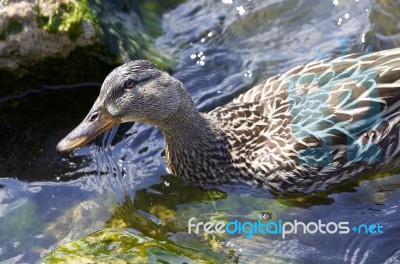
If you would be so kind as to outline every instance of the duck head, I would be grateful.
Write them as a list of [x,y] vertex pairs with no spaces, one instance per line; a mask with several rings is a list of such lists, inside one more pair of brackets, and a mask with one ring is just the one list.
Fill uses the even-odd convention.
[[182,83],[165,72],[149,61],[141,60],[136,60],[122,65],[115,69],[107,76],[102,85],[99,96],[86,117],[77,127],[58,143],[57,148],[57,152],[67,152],[83,146],[89,142],[98,135],[103,132],[122,122],[141,122],[156,126],[161,126],[170,120],[178,110],[182,101],[182,97],[188,94]]

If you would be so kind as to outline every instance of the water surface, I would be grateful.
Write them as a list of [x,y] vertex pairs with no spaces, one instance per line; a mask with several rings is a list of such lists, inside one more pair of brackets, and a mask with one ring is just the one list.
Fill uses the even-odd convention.
[[[169,241],[183,248],[231,253],[231,262],[276,263],[395,263],[400,261],[400,232],[398,202],[400,198],[400,175],[383,175],[342,186],[331,192],[280,200],[268,194],[260,197],[247,188],[238,189],[207,190],[187,184],[168,174],[164,159],[164,139],[158,130],[142,124],[123,124],[98,138],[91,144],[69,155],[56,154],[55,147],[58,141],[82,120],[96,98],[100,84],[94,83],[62,88],[46,89],[13,99],[0,100],[0,190],[0,261],[7,263],[32,263],[40,260],[40,255],[60,244],[79,239],[94,231],[114,227],[130,228],[158,241]],[[189,0],[165,12],[160,21],[163,26],[151,33],[158,47],[176,60],[177,68],[170,74],[184,82],[201,111],[207,111],[225,103],[262,80],[312,60],[338,56],[354,52],[366,52],[400,46],[399,10],[392,1],[279,1]],[[240,236],[205,237],[187,234],[187,222],[192,216],[204,221],[258,220],[260,214],[287,221],[348,221],[353,225],[378,223],[384,226],[384,234],[368,235],[353,233],[346,235],[299,234],[290,236],[284,240],[277,236],[256,236],[250,239]],[[121,38],[128,37],[124,32],[118,32]]]

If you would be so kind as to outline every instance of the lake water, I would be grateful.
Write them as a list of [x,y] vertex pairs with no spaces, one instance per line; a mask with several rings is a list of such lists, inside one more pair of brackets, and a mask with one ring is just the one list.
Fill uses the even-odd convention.
[[[100,84],[83,84],[78,87],[48,88],[13,99],[0,98],[0,253],[0,263],[33,263],[39,261],[41,255],[61,244],[80,239],[95,231],[116,227],[129,229],[160,242],[165,241],[200,252],[208,250],[229,255],[230,261],[244,263],[400,263],[400,212],[398,208],[400,199],[400,175],[378,175],[336,188],[332,191],[287,198],[256,194],[248,188],[209,190],[183,183],[180,179],[168,174],[164,159],[164,140],[159,130],[142,124],[123,124],[99,137],[92,143],[69,155],[55,153],[55,146],[86,114],[97,96]],[[155,41],[159,49],[176,58],[177,66],[172,75],[184,82],[201,111],[207,111],[224,104],[262,80],[312,60],[334,57],[355,52],[367,52],[400,46],[400,1],[340,1],[218,0],[189,0],[167,10],[161,18],[162,30]],[[365,234],[352,231],[348,234],[290,234],[285,239],[277,235],[257,235],[248,239],[243,235],[206,236],[187,233],[188,219],[195,217],[200,221],[257,221],[261,215],[268,216],[272,221],[333,222],[349,222],[350,226],[378,224],[383,225],[383,233]],[[179,254],[170,254],[162,259],[173,264],[181,260]],[[122,39],[126,34],[119,32]]]

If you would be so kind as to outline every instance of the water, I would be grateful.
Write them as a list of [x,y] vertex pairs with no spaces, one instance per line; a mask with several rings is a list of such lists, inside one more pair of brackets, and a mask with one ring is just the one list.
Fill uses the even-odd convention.
[[[136,230],[146,237],[172,242],[181,247],[197,250],[231,251],[231,261],[260,263],[281,262],[304,263],[400,263],[399,225],[400,175],[380,175],[342,186],[330,192],[292,198],[277,198],[267,194],[259,196],[248,189],[205,190],[196,186],[188,185],[168,174],[164,160],[164,140],[158,130],[142,124],[123,124],[98,138],[91,144],[67,156],[55,153],[56,143],[84,117],[97,96],[99,84],[94,83],[80,87],[46,89],[10,100],[0,100],[0,230],[0,261],[7,263],[32,263],[40,260],[40,255],[60,244],[79,239],[95,231],[117,226]],[[400,46],[399,24],[400,11],[393,2],[381,1],[231,1],[191,0],[165,12],[161,19],[163,27],[153,34],[157,47],[176,59],[178,67],[171,73],[186,85],[200,109],[206,111],[222,105],[261,80],[312,60],[338,56],[352,52],[364,52]],[[277,236],[260,235],[247,239],[243,236],[204,237],[187,234],[187,220],[192,217],[207,221],[226,220],[256,221],[260,214],[270,216],[271,220],[300,221],[347,221],[353,226],[364,224],[380,224],[384,226],[383,234],[367,235],[354,232],[344,235],[301,234],[288,236],[285,240]]]

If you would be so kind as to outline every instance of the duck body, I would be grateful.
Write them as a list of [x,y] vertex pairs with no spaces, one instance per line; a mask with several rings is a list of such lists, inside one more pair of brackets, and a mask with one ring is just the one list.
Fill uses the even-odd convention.
[[353,54],[330,61],[320,61],[297,67],[282,75],[273,77],[246,92],[228,104],[202,115],[210,131],[201,135],[213,135],[198,146],[190,147],[184,151],[167,140],[167,162],[173,173],[182,176],[188,181],[208,184],[240,181],[265,187],[274,192],[284,193],[299,192],[311,192],[324,189],[330,185],[337,184],[353,179],[367,170],[375,170],[389,163],[400,151],[399,139],[400,105],[400,48],[361,56]]
[[[270,78],[249,90],[226,105],[219,107],[208,113],[199,113],[183,85],[174,78],[146,63],[144,68],[152,70],[148,80],[138,82],[138,93],[133,96],[126,89],[126,76],[144,75],[133,68],[140,68],[143,61],[120,66],[106,78],[99,97],[85,121],[89,120],[100,106],[109,116],[108,129],[111,123],[138,121],[159,127],[166,138],[166,163],[172,173],[196,184],[207,185],[241,182],[266,188],[275,193],[311,192],[351,180],[367,171],[378,170],[391,162],[400,152],[399,137],[400,125],[400,48],[363,55],[353,54],[336,59],[313,62],[294,68],[283,74]],[[58,150],[70,150],[67,143],[74,142],[72,149],[88,141],[77,144],[78,132],[83,130],[82,125],[72,132],[59,145]],[[152,110],[152,106],[164,109],[155,115]],[[124,89],[121,95],[115,96],[117,89]],[[136,108],[136,104],[143,105],[146,111]],[[130,96],[130,100],[124,99],[124,92]],[[103,132],[104,127],[92,135]],[[128,72],[122,78],[120,72]],[[117,87],[111,83],[123,83]]]

